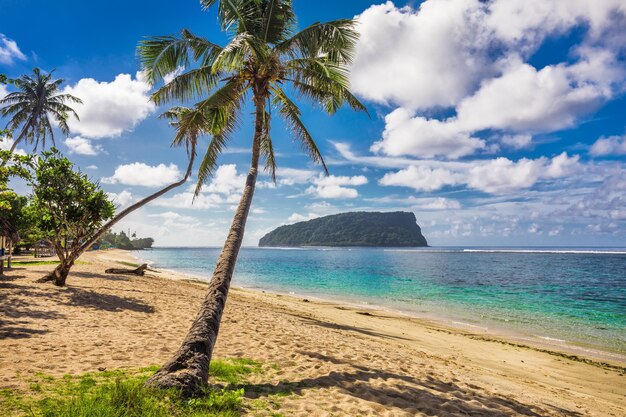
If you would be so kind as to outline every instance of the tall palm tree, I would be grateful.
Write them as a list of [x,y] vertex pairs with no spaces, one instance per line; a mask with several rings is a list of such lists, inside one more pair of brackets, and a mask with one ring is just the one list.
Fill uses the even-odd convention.
[[300,110],[287,93],[292,92],[322,107],[332,115],[345,103],[356,110],[366,110],[349,90],[348,70],[358,36],[353,19],[314,24],[296,33],[296,20],[291,0],[200,0],[205,9],[219,2],[218,15],[223,29],[231,34],[230,42],[223,48],[184,29],[179,36],[165,36],[148,38],[139,44],[138,53],[148,79],[154,83],[175,71],[182,72],[154,93],[153,100],[158,104],[171,100],[198,100],[194,107],[199,111],[220,111],[220,117],[212,119],[215,123],[211,140],[199,169],[196,195],[214,171],[218,157],[236,128],[242,108],[249,96],[255,109],[254,132],[251,144],[251,162],[243,192],[225,243],[217,262],[205,299],[181,347],[167,363],[147,383],[162,388],[177,388],[190,395],[208,381],[208,370],[238,253],[243,239],[246,222],[255,189],[260,158],[264,159],[266,168],[274,179],[276,166],[270,131],[270,107],[276,109],[310,158],[321,165],[327,174],[327,169],[318,147],[300,118]]
[[11,93],[0,100],[0,105],[6,105],[0,109],[0,114],[4,117],[11,116],[6,128],[10,131],[17,131],[21,125],[21,129],[10,150],[11,154],[22,140],[35,144],[35,150],[41,140],[43,147],[49,134],[54,146],[54,134],[50,118],[55,120],[59,128],[64,135],[69,135],[70,130],[67,123],[70,116],[74,116],[78,120],[79,118],[75,111],[65,103],[83,103],[80,99],[69,94],[58,94],[60,85],[65,81],[61,79],[52,79],[54,70],[47,74],[43,73],[39,68],[33,68],[33,76],[25,75],[10,81],[19,91]]
[[185,146],[189,157],[187,168],[184,175],[181,179],[134,203],[117,214],[105,224],[95,233],[88,238],[73,252],[51,272],[37,282],[44,282],[53,281],[57,283],[64,283],[75,261],[117,223],[131,213],[185,183],[191,176],[195,159],[197,142],[199,137],[211,134],[214,122],[211,118],[220,118],[221,111],[206,111],[200,112],[196,110],[183,107],[174,107],[160,116],[162,118],[171,120],[170,125],[176,129],[176,134],[171,146]]

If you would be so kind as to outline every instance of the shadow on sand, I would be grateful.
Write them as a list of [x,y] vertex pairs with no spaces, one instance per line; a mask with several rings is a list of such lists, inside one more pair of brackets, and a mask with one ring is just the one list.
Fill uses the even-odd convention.
[[[520,416],[539,417],[545,414],[544,410],[476,388],[463,387],[451,382],[442,381],[432,376],[420,379],[410,376],[362,366],[340,359],[312,352],[299,352],[313,358],[337,364],[349,365],[350,369],[339,372],[331,372],[326,375],[294,381],[282,381],[278,383],[253,384],[240,386],[245,389],[245,396],[253,399],[275,394],[295,394],[302,395],[304,391],[313,389],[338,388],[341,393],[381,405],[390,410],[395,408],[404,412],[433,416],[448,415],[501,416]],[[570,416],[582,416],[582,414],[569,410],[552,407],[552,411]]]
[[25,285],[19,283],[20,276],[0,277],[0,339],[13,338],[26,338],[47,333],[47,329],[34,325],[33,321],[67,319],[66,314],[48,309],[39,300],[51,301],[55,304],[83,308],[89,308],[111,312],[131,311],[141,313],[150,314],[154,312],[154,307],[139,299],[100,292],[76,286],[74,287],[58,288],[49,283],[39,284],[26,283]]

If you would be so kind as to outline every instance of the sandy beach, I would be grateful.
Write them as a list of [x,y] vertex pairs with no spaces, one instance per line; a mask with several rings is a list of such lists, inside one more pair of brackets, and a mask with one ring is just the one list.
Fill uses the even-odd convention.
[[[443,326],[435,322],[329,302],[233,288],[229,299],[216,352],[218,358],[240,357],[257,360],[264,364],[262,373],[251,375],[250,382],[255,389],[245,393],[247,398],[256,398],[270,393],[287,392],[280,400],[280,413],[287,416],[421,416],[471,415],[484,416],[626,416],[626,364],[583,358]],[[54,265],[17,266],[0,278],[0,388],[26,389],[28,376],[40,372],[51,375],[76,374],[107,369],[143,367],[162,364],[177,347],[187,330],[204,295],[204,284],[190,281],[185,276],[167,272],[150,272],[144,277],[115,276],[103,273],[107,267],[122,267],[121,262],[136,262],[129,253],[117,249],[86,254],[70,275],[67,289],[34,282]],[[258,410],[248,410],[249,415],[267,415]]]

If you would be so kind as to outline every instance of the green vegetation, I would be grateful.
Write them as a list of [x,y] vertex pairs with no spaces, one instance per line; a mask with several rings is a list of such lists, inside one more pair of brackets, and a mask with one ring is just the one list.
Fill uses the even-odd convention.
[[352,212],[333,215],[285,226],[281,226],[261,238],[258,246],[279,247],[324,246],[367,246],[390,247],[418,247],[427,246],[427,242],[424,237],[413,213],[405,212],[382,213],[374,212]]
[[80,250],[83,240],[89,237],[101,228],[104,221],[112,217],[114,212],[114,206],[108,199],[107,194],[103,191],[85,175],[74,169],[74,165],[54,148],[52,150],[43,152],[35,165],[33,177],[31,181],[33,196],[32,206],[38,220],[38,227],[51,242],[60,260],[60,265],[49,275],[49,280],[54,280],[55,285],[63,286],[71,268],[80,254]]
[[103,248],[115,248],[129,250],[138,250],[151,248],[154,241],[154,239],[149,237],[147,238],[130,239],[124,231],[119,232],[121,233],[108,232],[101,237],[98,241],[98,244]]
[[184,398],[175,390],[158,390],[145,387],[145,381],[157,368],[151,367],[134,370],[115,370],[72,376],[68,375],[58,378],[39,373],[27,380],[29,387],[25,392],[10,389],[0,390],[0,409],[4,412],[3,416],[68,417],[85,417],[89,416],[108,417],[151,417],[216,416],[231,417],[240,416],[246,408],[263,409],[280,409],[278,400],[282,395],[273,395],[267,400],[256,400],[245,403],[244,391],[247,384],[246,379],[249,375],[260,372],[262,365],[258,362],[247,359],[237,359],[213,360],[210,370],[212,384],[227,383],[225,388],[205,388],[192,398]]
[[271,132],[271,118],[277,114],[290,129],[292,136],[301,146],[306,155],[328,172],[319,148],[302,120],[300,107],[291,97],[304,99],[333,115],[344,105],[359,111],[367,110],[350,91],[349,72],[359,34],[354,20],[342,19],[324,23],[315,23],[299,32],[292,0],[200,0],[204,9],[215,7],[222,30],[227,33],[228,43],[225,47],[183,29],[178,36],[157,36],[140,42],[138,53],[146,79],[153,85],[165,79],[165,84],[153,94],[152,99],[158,106],[168,102],[195,102],[192,108],[177,108],[179,134],[186,132],[210,134],[211,139],[198,171],[197,195],[216,169],[218,158],[226,148],[238,127],[239,120],[251,104],[254,109],[254,133],[251,142],[251,164],[237,209],[212,279],[212,285],[197,321],[175,356],[149,382],[164,388],[178,387],[192,394],[208,377],[205,366],[210,360],[225,303],[223,297],[227,294],[241,244],[256,185],[260,161],[264,162],[266,170],[275,181],[276,161]]
[[60,79],[52,79],[52,72],[45,74],[39,68],[35,68],[32,75],[23,75],[19,78],[10,80],[11,84],[16,87],[18,91],[10,93],[0,100],[0,105],[4,105],[0,110],[0,116],[5,117],[11,117],[7,129],[11,131],[20,130],[10,150],[12,154],[19,143],[24,140],[34,144],[36,150],[40,139],[45,148],[45,139],[49,136],[54,146],[53,120],[64,135],[69,135],[68,119],[72,115],[78,119],[76,112],[65,103],[82,103],[81,100],[69,94],[58,94],[60,87],[64,80]]

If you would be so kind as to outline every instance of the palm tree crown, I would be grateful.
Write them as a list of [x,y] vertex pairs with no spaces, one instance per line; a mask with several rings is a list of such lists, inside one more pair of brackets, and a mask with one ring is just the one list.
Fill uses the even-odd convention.
[[35,150],[41,140],[43,147],[48,135],[51,139],[54,146],[54,135],[51,120],[52,117],[64,135],[69,135],[68,119],[72,115],[78,119],[76,112],[65,103],[83,103],[80,99],[69,94],[58,94],[60,85],[65,81],[61,79],[52,79],[52,71],[46,75],[38,68],[34,68],[32,76],[24,75],[12,81],[12,84],[20,90],[9,94],[0,101],[0,105],[6,105],[0,109],[0,114],[4,117],[11,117],[6,128],[15,132],[21,125],[21,131],[15,139],[11,152],[23,139],[35,144]]
[[158,104],[173,100],[185,101],[194,100],[196,110],[205,114],[206,131],[213,135],[199,169],[197,192],[213,172],[218,157],[237,125],[243,103],[251,91],[254,105],[263,116],[262,131],[258,145],[261,154],[264,158],[266,168],[274,179],[276,167],[272,142],[269,134],[270,106],[276,108],[309,157],[327,169],[318,147],[300,118],[301,112],[286,91],[292,92],[321,106],[330,114],[334,113],[345,103],[357,110],[366,110],[349,90],[348,69],[353,57],[354,46],[358,38],[354,21],[346,19],[314,24],[296,34],[296,22],[291,0],[201,0],[205,9],[219,2],[218,15],[223,28],[233,34],[225,48],[185,30],[178,36],[165,36],[148,38],[140,43],[138,53],[148,79],[154,83],[173,73],[180,73],[155,92],[152,98]]

